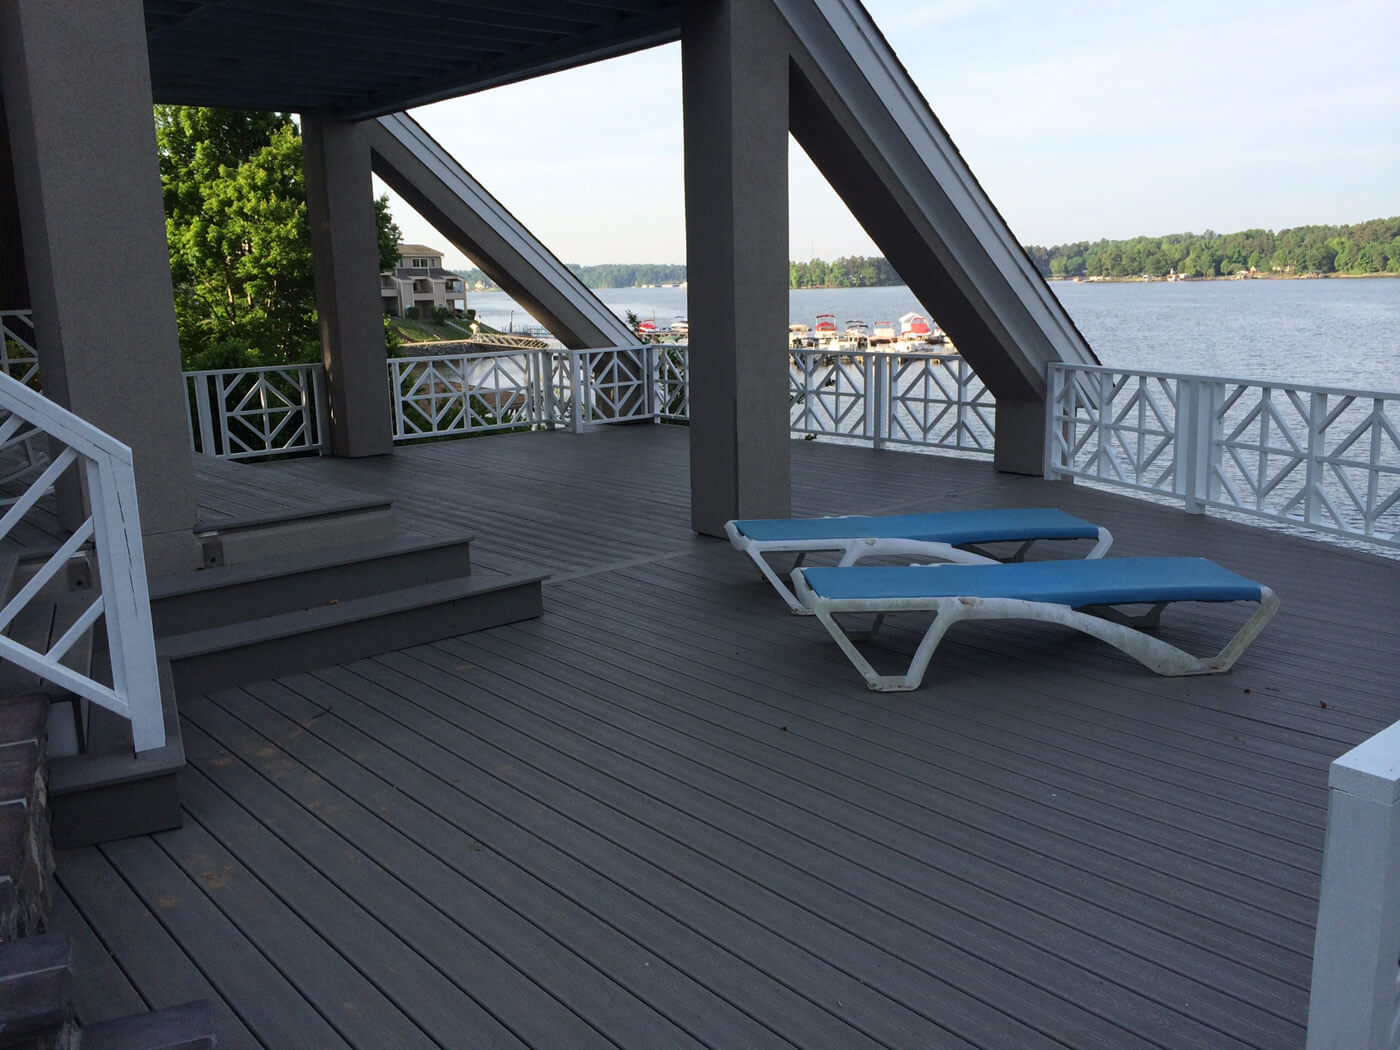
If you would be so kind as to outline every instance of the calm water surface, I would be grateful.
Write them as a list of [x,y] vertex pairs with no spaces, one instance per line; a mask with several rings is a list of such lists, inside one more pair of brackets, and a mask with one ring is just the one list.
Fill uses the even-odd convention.
[[[1400,279],[1333,279],[1315,280],[1054,284],[1050,285],[1104,364],[1125,368],[1185,372],[1383,391],[1400,391]],[[813,325],[817,313],[833,313],[841,327],[849,319],[894,321],[911,310],[937,317],[936,308],[924,309],[905,286],[873,289],[803,290],[790,292],[790,321]],[[686,314],[686,290],[677,288],[600,290],[597,295],[621,317],[629,310],[664,327]],[[468,305],[479,311],[485,323],[503,329],[535,323],[503,293],[472,293]]]

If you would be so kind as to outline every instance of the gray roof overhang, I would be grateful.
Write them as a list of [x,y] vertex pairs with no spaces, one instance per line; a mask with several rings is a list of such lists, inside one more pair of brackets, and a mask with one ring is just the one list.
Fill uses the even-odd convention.
[[144,0],[153,94],[156,102],[292,112],[328,111],[349,120],[378,116],[677,40],[680,34],[680,0]]

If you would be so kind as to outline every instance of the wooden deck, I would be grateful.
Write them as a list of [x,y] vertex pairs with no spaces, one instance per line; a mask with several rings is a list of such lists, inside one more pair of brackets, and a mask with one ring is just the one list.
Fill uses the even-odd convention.
[[[1230,675],[1164,680],[1091,639],[1042,624],[970,624],[954,629],[919,692],[871,694],[814,621],[790,616],[728,544],[689,532],[686,430],[647,426],[427,444],[372,461],[308,460],[253,469],[392,496],[401,519],[475,531],[474,559],[487,568],[551,571],[540,620],[181,702],[187,752],[183,830],[61,854],[58,924],[77,938],[79,1011],[90,1020],[210,996],[224,1047],[851,1047],[1296,1048],[1303,1042],[1330,759],[1400,717],[1395,660],[1400,629],[1400,563],[1066,485],[997,475],[985,463],[795,442],[793,508],[802,515],[1012,505],[1057,505],[1112,529],[1116,554],[1202,554],[1276,588],[1282,611]],[[1205,648],[1240,612],[1209,607],[1170,617],[1167,636]],[[915,635],[897,627],[885,644],[904,651]]]

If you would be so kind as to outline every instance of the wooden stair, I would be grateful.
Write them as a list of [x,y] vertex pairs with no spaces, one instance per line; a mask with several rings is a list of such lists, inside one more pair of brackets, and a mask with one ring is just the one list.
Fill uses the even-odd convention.
[[469,535],[434,539],[396,539],[214,568],[154,581],[151,590],[159,653],[170,662],[176,695],[200,693],[348,661],[420,643],[471,632],[539,615],[542,607],[541,578],[472,573]]

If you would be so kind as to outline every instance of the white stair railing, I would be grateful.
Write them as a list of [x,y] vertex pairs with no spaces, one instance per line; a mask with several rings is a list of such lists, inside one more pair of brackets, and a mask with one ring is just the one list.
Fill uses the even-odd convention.
[[1332,762],[1329,777],[1329,806],[1313,964],[1307,1039],[1307,1050],[1394,1050],[1400,1042],[1397,987],[1400,983],[1400,726],[1398,722]]
[[[0,374],[0,448],[46,435],[52,460],[33,478],[0,519],[1,542],[69,468],[80,471],[92,509],[90,514],[0,610],[1,632],[91,543],[98,561],[90,603],[62,637],[42,652],[0,634],[0,657],[130,720],[136,752],[164,746],[165,735],[131,449],[7,375]],[[113,684],[108,685],[61,663],[70,650],[100,619],[104,621],[109,646]]]

